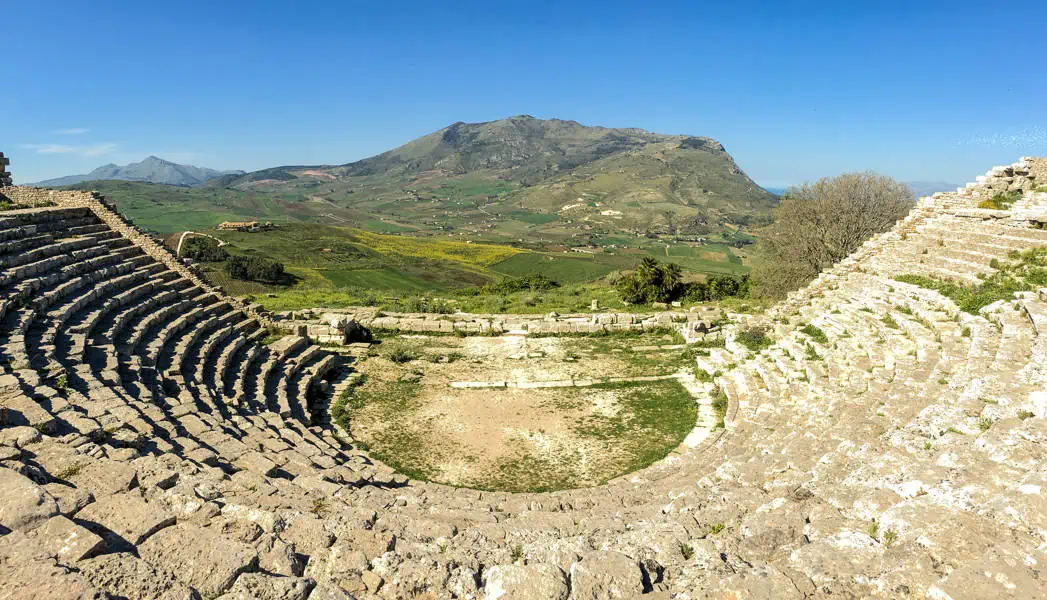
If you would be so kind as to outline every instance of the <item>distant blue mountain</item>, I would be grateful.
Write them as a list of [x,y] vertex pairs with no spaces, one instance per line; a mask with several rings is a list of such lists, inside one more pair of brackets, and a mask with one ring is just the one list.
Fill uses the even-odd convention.
[[913,191],[914,196],[920,197],[929,196],[936,192],[940,192],[953,191],[957,188],[963,186],[958,184],[938,181],[910,181],[905,184]]
[[[939,181],[910,181],[905,183],[912,191],[915,197],[929,196],[936,192],[941,192],[952,191],[961,186],[957,184]],[[777,196],[781,196],[789,189],[786,187],[777,187],[761,186],[767,191]]]
[[140,162],[122,166],[110,164],[98,168],[87,174],[67,176],[40,182],[34,185],[45,187],[54,187],[77,184],[84,181],[103,180],[119,180],[138,181],[188,187],[197,186],[210,179],[230,174],[243,175],[244,171],[220,171],[188,165],[177,164],[154,156],[150,156]]

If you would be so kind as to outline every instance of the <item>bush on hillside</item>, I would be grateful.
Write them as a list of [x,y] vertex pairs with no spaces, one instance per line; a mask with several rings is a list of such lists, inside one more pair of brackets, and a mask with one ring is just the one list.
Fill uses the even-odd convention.
[[750,287],[748,275],[738,278],[727,275],[712,276],[704,282],[682,283],[682,272],[680,266],[674,263],[661,263],[650,257],[643,259],[634,271],[625,274],[613,273],[613,279],[609,278],[624,301],[636,304],[682,300],[693,303],[721,300],[728,297],[743,297],[748,294]]
[[277,261],[258,257],[238,256],[232,256],[226,263],[226,270],[231,277],[242,280],[272,283],[279,283],[284,277],[284,265]]
[[540,273],[535,273],[520,277],[511,277],[503,279],[497,283],[484,286],[481,290],[481,294],[509,294],[517,292],[528,291],[540,292],[560,287],[559,283]]
[[752,273],[756,295],[775,298],[806,285],[821,272],[855,251],[871,236],[888,230],[912,208],[914,201],[913,193],[907,186],[888,177],[869,172],[845,174],[792,188],[783,197],[780,206],[774,210],[774,222],[759,233],[759,258]]
[[714,301],[730,297],[744,297],[748,295],[750,288],[750,279],[748,275],[738,278],[727,275],[710,276],[705,282],[693,282],[685,284],[682,296],[684,300],[692,303]]
[[200,236],[187,238],[182,244],[181,251],[181,256],[202,262],[220,262],[228,259],[228,254],[224,248],[219,245],[218,241],[212,238]]

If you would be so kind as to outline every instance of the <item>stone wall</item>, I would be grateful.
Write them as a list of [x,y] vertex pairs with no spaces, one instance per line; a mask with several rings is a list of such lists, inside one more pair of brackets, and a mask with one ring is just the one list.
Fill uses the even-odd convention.
[[370,329],[415,333],[444,333],[489,334],[496,335],[508,333],[545,334],[580,334],[604,332],[643,331],[670,329],[681,331],[686,338],[693,340],[717,329],[713,322],[720,316],[717,308],[689,312],[671,311],[652,313],[624,313],[606,312],[570,314],[561,315],[556,313],[541,315],[455,313],[451,314],[377,312],[373,309],[348,309],[340,311],[322,309],[272,314],[276,325],[300,335],[306,335],[320,343],[343,343],[345,327],[350,323],[357,322]]
[[4,156],[4,154],[0,151],[0,187],[11,186],[12,184],[12,178],[10,173],[6,171],[6,167],[10,164],[10,160]]

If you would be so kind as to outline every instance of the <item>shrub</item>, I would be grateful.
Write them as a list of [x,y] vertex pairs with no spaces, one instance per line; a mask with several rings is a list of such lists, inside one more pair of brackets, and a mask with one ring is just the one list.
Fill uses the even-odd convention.
[[712,397],[712,407],[716,416],[717,420],[715,428],[725,428],[725,416],[726,416],[729,404],[729,400],[725,392],[721,389],[717,387],[713,392]]
[[242,280],[272,283],[279,283],[284,277],[284,265],[277,261],[259,257],[233,256],[226,263],[226,270],[231,277]]
[[748,349],[752,352],[758,352],[773,345],[775,341],[767,336],[768,327],[756,326],[740,331],[736,337],[736,341]]
[[1022,198],[1022,193],[1019,189],[1014,191],[999,193],[988,199],[980,201],[977,208],[997,210],[1009,210],[1015,202]]
[[800,330],[814,341],[822,345],[826,345],[828,342],[828,338],[824,331],[817,327],[809,323]]
[[181,256],[202,262],[218,262],[225,261],[229,256],[225,249],[213,238],[199,236],[191,237],[183,241],[181,249]]
[[399,364],[403,364],[414,360],[419,357],[416,353],[402,346],[399,346],[392,349],[386,356],[390,361]]

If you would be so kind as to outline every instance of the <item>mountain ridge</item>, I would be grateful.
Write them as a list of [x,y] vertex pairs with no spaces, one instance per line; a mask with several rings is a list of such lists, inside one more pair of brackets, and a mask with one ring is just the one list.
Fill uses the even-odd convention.
[[[498,120],[474,123],[456,122],[377,155],[339,165],[283,166],[210,180],[204,186],[301,195],[314,201],[372,213],[381,219],[436,233],[468,223],[474,232],[506,230],[506,237],[520,239],[525,231],[547,240],[577,238],[578,230],[646,231],[652,228],[676,230],[678,223],[688,224],[693,235],[715,231],[725,224],[743,225],[768,212],[778,199],[747,176],[719,141],[703,136],[655,133],[641,129],[588,126],[572,121],[519,115]],[[534,227],[502,227],[500,221],[523,220]]]
[[111,163],[99,167],[86,174],[65,176],[41,181],[32,185],[44,187],[54,187],[78,184],[85,181],[106,180],[119,180],[155,183],[185,187],[195,187],[217,177],[243,174],[243,171],[223,171],[191,165],[179,164],[151,155],[141,161],[121,166]]

